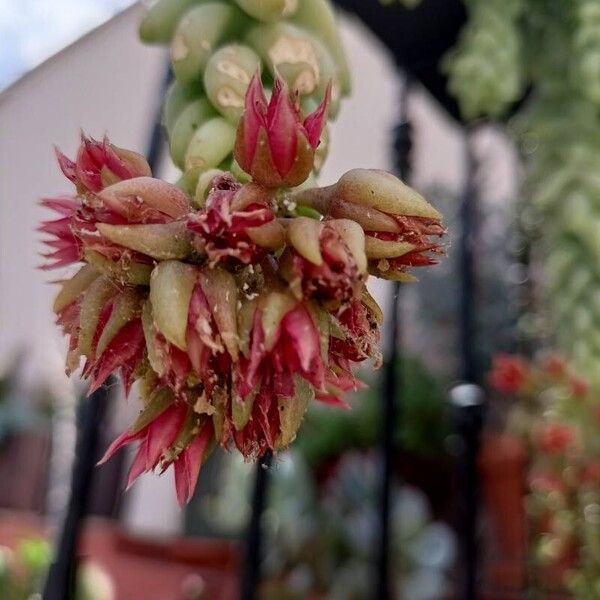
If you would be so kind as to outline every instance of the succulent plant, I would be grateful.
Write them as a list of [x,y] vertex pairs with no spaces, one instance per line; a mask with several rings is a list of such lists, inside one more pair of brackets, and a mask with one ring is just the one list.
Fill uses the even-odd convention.
[[[175,79],[168,92],[164,109],[164,123],[168,132],[172,160],[185,173],[180,184],[190,193],[194,192],[200,172],[219,167],[239,175],[243,172],[232,156],[238,123],[242,116],[246,92],[255,73],[260,72],[263,84],[269,88],[275,84],[276,76],[280,76],[297,96],[304,113],[312,112],[322,100],[329,85],[331,90],[330,119],[338,113],[341,98],[350,91],[349,73],[332,6],[328,0],[158,0],[149,9],[140,26],[140,36],[146,43],[170,45],[172,67]],[[325,130],[314,143],[321,141],[314,166],[317,171],[327,150],[327,134]]]

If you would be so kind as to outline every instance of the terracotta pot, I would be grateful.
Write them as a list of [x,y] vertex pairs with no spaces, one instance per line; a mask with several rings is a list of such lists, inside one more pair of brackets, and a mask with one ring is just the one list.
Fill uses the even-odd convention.
[[483,439],[479,457],[479,469],[482,499],[491,537],[485,549],[490,551],[490,556],[486,558],[486,579],[491,589],[521,589],[526,586],[527,531],[524,501],[526,490],[526,475],[527,461],[525,448],[518,437],[507,434],[486,434]]

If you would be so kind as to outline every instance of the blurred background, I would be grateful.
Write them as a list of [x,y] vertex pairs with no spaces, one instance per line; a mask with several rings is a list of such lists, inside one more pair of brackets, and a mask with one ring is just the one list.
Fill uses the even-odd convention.
[[[598,27],[563,48],[565,57],[555,69],[524,74],[546,46],[520,47],[517,39],[526,0],[396,2],[386,7],[374,0],[339,1],[341,32],[354,77],[353,92],[331,129],[331,148],[319,182],[326,186],[355,165],[395,170],[407,144],[397,129],[402,114],[410,122],[410,182],[444,214],[449,231],[444,259],[396,296],[392,284],[372,280],[370,289],[388,316],[398,304],[400,326],[394,337],[385,326],[384,348],[396,347],[398,359],[390,366],[398,375],[389,530],[393,599],[432,600],[451,598],[600,598],[600,400],[593,382],[600,377],[600,286],[599,281],[600,185],[594,178],[600,129],[592,78],[600,79],[600,53],[582,58],[581,73],[560,87],[560,67],[569,72],[590,40],[600,43],[600,13],[578,0],[582,28],[594,22]],[[69,495],[78,408],[86,387],[63,374],[65,343],[53,323],[51,276],[38,269],[40,244],[35,228],[45,215],[37,200],[65,190],[65,182],[54,161],[53,143],[70,157],[78,146],[80,129],[97,138],[107,133],[115,144],[147,153],[159,114],[169,61],[167,49],[141,45],[136,34],[144,6],[127,0],[0,0],[0,514],[0,599],[33,599],[46,574]],[[269,475],[259,598],[266,600],[304,599],[359,600],[374,598],[379,532],[384,383],[381,372],[366,368],[361,375],[370,387],[352,398],[350,412],[321,406],[310,409],[293,449],[276,457]],[[255,467],[219,450],[206,464],[195,498],[183,512],[177,507],[170,474],[143,477],[126,494],[123,489],[129,460],[125,453],[95,471],[77,578],[77,598],[189,600],[238,598],[242,550],[250,515]],[[99,433],[102,449],[124,428],[138,408],[115,390]],[[548,48],[564,41],[563,15],[537,7],[552,24]],[[175,182],[178,173],[164,151],[157,175]],[[565,212],[547,210],[563,201],[571,207]]]

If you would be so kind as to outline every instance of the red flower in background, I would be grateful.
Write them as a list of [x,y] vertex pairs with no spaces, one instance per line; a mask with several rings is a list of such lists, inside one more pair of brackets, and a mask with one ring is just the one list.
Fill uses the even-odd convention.
[[575,433],[572,427],[561,423],[548,423],[541,426],[537,432],[536,439],[539,450],[544,453],[551,455],[559,455],[565,453],[575,441]]
[[530,370],[528,364],[520,357],[505,354],[501,354],[494,357],[493,362],[492,369],[488,377],[490,385],[499,391],[505,394],[512,394],[521,391],[528,383],[530,376]]
[[544,358],[542,362],[542,369],[549,375],[556,378],[559,378],[565,375],[568,371],[568,366],[566,361],[563,357],[555,353],[553,353]]
[[570,385],[571,393],[576,397],[583,397],[587,395],[590,390],[590,384],[588,380],[584,378],[577,376],[573,376],[570,381]]
[[600,483],[600,460],[594,460],[583,466],[582,470],[581,479],[582,484],[596,486]]
[[245,101],[245,111],[238,127],[234,156],[243,170],[250,174],[255,182],[266,187],[294,187],[305,181],[314,167],[314,157],[326,119],[331,93],[330,86],[321,104],[314,112],[304,119],[300,112],[297,99],[292,97],[284,80],[276,76],[270,101],[267,101],[259,73],[255,73],[249,85]]

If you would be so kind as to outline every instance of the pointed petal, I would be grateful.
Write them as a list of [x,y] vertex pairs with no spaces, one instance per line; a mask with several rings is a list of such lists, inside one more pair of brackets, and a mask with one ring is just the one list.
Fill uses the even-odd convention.
[[145,341],[140,318],[126,324],[112,340],[108,345],[106,349],[97,362],[92,379],[90,382],[90,394],[99,388],[109,375],[113,372],[120,366],[126,363],[139,361],[143,355],[139,350],[144,348]]
[[65,155],[55,146],[54,148],[56,157],[58,161],[60,168],[62,172],[71,182],[76,183],[77,181],[76,164],[72,161]]
[[257,71],[252,78],[248,87],[245,100],[245,110],[243,118],[244,154],[244,166],[247,167],[252,164],[257,145],[259,132],[261,128],[266,128],[267,101],[265,95],[259,70]]
[[348,410],[351,408],[348,402],[341,397],[331,393],[322,393],[316,395],[315,399],[320,402],[326,404],[340,408]]
[[284,319],[283,324],[290,339],[303,371],[308,372],[314,360],[320,360],[320,338],[313,321],[310,315],[304,306],[300,305],[294,310],[288,313]]
[[200,432],[183,452],[174,465],[175,473],[175,480],[178,503],[182,506],[190,501],[195,490],[202,465],[210,442],[213,435],[213,429],[211,421],[207,421],[202,428]]
[[307,138],[313,149],[316,149],[319,144],[322,131],[327,119],[328,108],[331,100],[332,86],[330,82],[325,93],[325,95],[321,103],[315,111],[306,117],[304,121],[304,128],[307,134]]
[[147,435],[146,470],[154,469],[158,463],[163,453],[173,445],[182,427],[187,415],[188,409],[184,406],[180,404],[174,404],[163,412],[148,426]]
[[80,202],[78,199],[67,196],[62,197],[48,198],[43,198],[40,202],[41,205],[57,212],[65,216],[72,216],[75,211],[80,207]]
[[278,77],[275,82],[271,99],[268,109],[267,121],[268,125],[268,139],[273,160],[277,169],[281,175],[287,174],[293,166],[297,148],[298,130],[300,123],[299,113],[291,99],[286,83]]
[[101,459],[98,461],[97,465],[99,466],[106,463],[119,449],[137,440],[144,438],[145,434],[145,429],[133,434],[128,430],[126,430],[112,442]]
[[126,487],[128,491],[138,477],[143,474],[146,470],[145,449],[146,441],[144,440],[138,449],[135,456],[129,471]]

